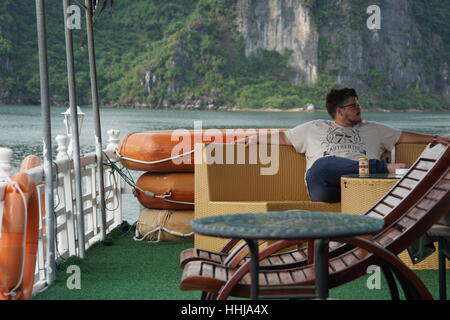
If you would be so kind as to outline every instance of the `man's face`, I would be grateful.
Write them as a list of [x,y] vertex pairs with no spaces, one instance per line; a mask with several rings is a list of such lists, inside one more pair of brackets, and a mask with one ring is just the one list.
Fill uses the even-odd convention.
[[356,97],[351,97],[346,100],[346,101],[342,106],[338,108],[338,112],[342,120],[352,126],[356,125],[362,121],[361,112],[361,108]]

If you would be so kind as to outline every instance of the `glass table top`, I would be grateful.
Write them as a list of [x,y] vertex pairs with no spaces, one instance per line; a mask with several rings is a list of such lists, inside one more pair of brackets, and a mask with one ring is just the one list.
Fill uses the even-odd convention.
[[228,238],[251,239],[264,239],[268,240],[285,239],[307,239],[349,237],[358,235],[371,234],[381,230],[384,224],[384,220],[360,215],[329,212],[314,212],[298,210],[287,211],[229,214],[193,219],[191,223],[194,232],[205,235]]

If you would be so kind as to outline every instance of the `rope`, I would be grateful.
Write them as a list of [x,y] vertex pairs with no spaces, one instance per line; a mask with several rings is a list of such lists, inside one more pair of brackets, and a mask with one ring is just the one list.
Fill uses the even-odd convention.
[[123,156],[120,154],[118,149],[116,149],[115,152],[121,160],[124,160],[139,163],[141,164],[152,165],[161,163],[177,159],[191,154],[194,153],[194,150],[191,150],[182,154],[176,156],[158,160],[152,161],[145,161],[131,158]]
[[[153,230],[146,232],[141,238],[137,238],[139,237],[139,227],[138,225],[135,232],[135,236],[132,238],[136,241],[142,241],[149,236],[149,241],[151,243],[156,243],[161,242],[161,238],[162,232],[166,232],[174,236],[181,237],[188,237],[192,236],[195,232],[186,233],[188,234],[183,234],[183,233],[171,230],[165,227],[166,224],[171,215],[171,213],[170,212],[166,212],[163,217],[163,220],[160,226],[153,229]],[[150,236],[150,235],[158,232],[156,240],[152,240],[155,238]],[[151,227],[151,225],[138,221],[137,224],[145,225]]]
[[167,199],[171,197],[172,197],[172,192],[170,191],[164,194],[158,195],[150,191],[144,190],[136,185],[136,184],[132,178],[128,176],[105,154],[108,161],[103,164],[109,166],[112,170],[116,172],[123,178],[125,182],[135,190],[138,190],[147,196],[152,198],[161,199],[167,202],[179,204],[194,205],[194,202],[179,201],[175,200]]

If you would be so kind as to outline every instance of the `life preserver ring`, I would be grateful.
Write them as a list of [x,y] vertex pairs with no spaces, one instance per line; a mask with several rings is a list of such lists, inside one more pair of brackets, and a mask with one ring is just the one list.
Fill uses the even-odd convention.
[[[29,156],[22,162],[21,171],[10,178],[13,183],[7,185],[4,198],[3,208],[4,208],[0,242],[0,299],[7,300],[31,299],[34,280],[36,258],[39,230],[39,200],[34,179],[29,175],[23,172],[40,164],[40,160],[34,156]],[[24,249],[24,236],[26,240]]]

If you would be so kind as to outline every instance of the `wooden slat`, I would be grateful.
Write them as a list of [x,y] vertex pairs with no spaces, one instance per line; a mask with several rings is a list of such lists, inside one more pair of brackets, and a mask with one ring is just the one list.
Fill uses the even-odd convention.
[[416,223],[416,220],[413,219],[407,216],[404,216],[395,223],[405,229],[407,229]]
[[417,163],[416,168],[428,171],[433,167],[436,162],[436,161],[423,160],[423,159]]
[[383,232],[380,236],[377,237],[375,241],[379,244],[384,247],[390,244],[400,235],[401,235],[401,232],[393,227],[391,227]]
[[436,201],[429,199],[423,199],[415,206],[421,209],[427,210],[427,211],[431,209],[436,203]]
[[266,274],[268,282],[271,285],[281,285],[280,278],[277,272],[269,272]]
[[397,186],[391,191],[391,195],[392,194],[400,198],[405,198],[410,192],[411,191],[403,187],[399,186]]
[[444,179],[440,181],[436,186],[438,188],[442,190],[450,190],[450,179]]
[[383,203],[387,204],[388,206],[395,207],[401,202],[401,199],[395,197],[388,195],[390,196],[385,197],[385,200],[384,198]]
[[418,220],[424,216],[427,212],[426,210],[420,209],[416,207],[415,207],[408,211],[407,216],[408,216],[417,220]]
[[412,189],[417,185],[418,181],[409,179],[406,177],[398,184],[401,186],[410,189]]
[[437,201],[444,197],[446,193],[447,192],[443,191],[434,189],[427,193],[426,198],[429,199]]
[[294,279],[294,281],[298,283],[301,282],[305,281],[306,279],[305,275],[302,271],[298,270],[292,270],[294,271],[290,271],[291,275]]
[[216,267],[215,274],[216,278],[221,280],[223,281],[227,281],[228,279],[228,274],[227,270],[221,267]]
[[389,214],[392,210],[392,208],[384,204],[380,203],[373,209],[381,215],[385,216]]
[[375,218],[383,218],[386,216],[382,214],[375,211],[376,210],[371,210],[367,215],[367,216]]
[[273,265],[279,265],[283,263],[283,262],[279,257],[275,256],[271,256],[266,259],[267,261],[268,259],[272,266]]
[[290,272],[288,271],[279,271],[281,272],[277,272],[278,278],[279,276],[280,284],[285,285],[293,284],[294,283],[294,279]]
[[349,266],[350,265],[356,264],[355,263],[359,260],[351,253],[347,253],[342,256],[343,261]]
[[340,257],[338,258],[337,258],[330,260],[330,265],[332,265],[335,271],[343,270],[343,269],[347,268],[347,266],[345,262],[343,261],[341,257]]
[[408,178],[413,179],[422,180],[428,172],[424,171],[413,169],[415,170],[410,171],[408,175]]

